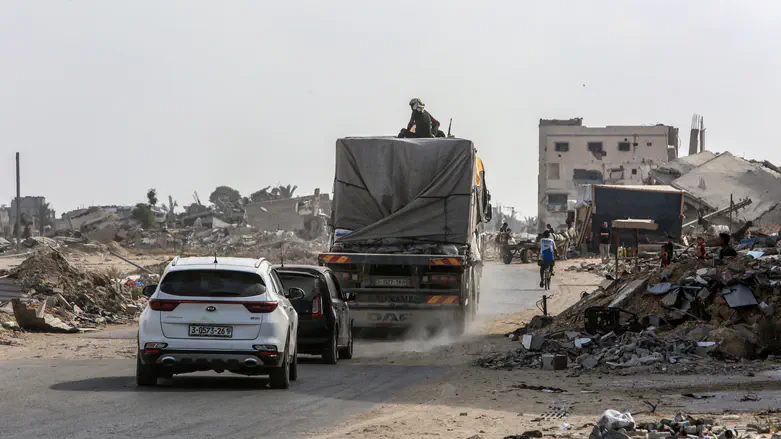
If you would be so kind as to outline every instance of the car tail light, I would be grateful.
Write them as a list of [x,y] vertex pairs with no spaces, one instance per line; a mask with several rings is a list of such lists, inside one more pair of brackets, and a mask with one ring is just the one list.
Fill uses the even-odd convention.
[[254,313],[269,313],[274,311],[278,306],[278,302],[251,302],[249,303],[244,303],[244,305],[249,312]]
[[149,342],[145,344],[144,351],[147,353],[159,353],[161,349],[163,349],[167,347],[167,343]]
[[150,308],[155,311],[161,311],[165,312],[172,311],[179,305],[180,301],[174,300],[164,300],[154,299],[149,302]]
[[313,302],[312,311],[312,317],[323,317],[322,295],[318,295],[314,298]]
[[276,357],[278,353],[277,347],[273,345],[253,345],[253,349],[257,350],[262,356],[269,357]]

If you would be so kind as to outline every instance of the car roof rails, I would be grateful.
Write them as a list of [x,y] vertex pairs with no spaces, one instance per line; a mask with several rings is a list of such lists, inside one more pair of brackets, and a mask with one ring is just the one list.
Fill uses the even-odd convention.
[[176,266],[176,265],[180,258],[180,256],[174,256],[176,257],[172,260],[171,265],[172,266]]
[[255,264],[255,268],[259,268],[261,264],[265,261],[266,261],[266,258],[262,257],[259,257]]

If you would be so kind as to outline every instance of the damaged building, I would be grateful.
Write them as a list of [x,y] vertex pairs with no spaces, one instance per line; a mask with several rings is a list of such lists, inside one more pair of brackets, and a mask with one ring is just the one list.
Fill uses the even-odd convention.
[[[676,159],[651,171],[652,182],[656,184],[668,185],[686,192],[684,214],[687,223],[697,222],[698,218],[708,218],[697,225],[707,226],[708,224],[738,227],[750,221],[755,228],[766,228],[765,233],[776,233],[781,220],[781,173],[777,167],[765,161],[761,162],[749,160],[734,156],[728,152],[718,154],[708,151]],[[731,203],[740,205],[734,212],[717,213],[730,207]]]
[[578,188],[585,185],[607,184],[612,185],[637,185],[647,183],[652,169],[677,157],[678,129],[667,125],[586,127],[579,118],[565,120],[551,120],[541,119],[539,125],[538,222],[541,231],[548,223],[558,230],[565,227],[566,220],[571,217],[576,200]]

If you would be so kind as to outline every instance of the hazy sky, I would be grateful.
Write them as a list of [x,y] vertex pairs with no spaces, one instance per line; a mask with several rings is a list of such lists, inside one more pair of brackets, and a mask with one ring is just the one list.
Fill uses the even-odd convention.
[[452,117],[454,134],[474,140],[484,160],[493,200],[536,215],[537,127],[539,118],[582,117],[589,126],[666,123],[680,127],[684,154],[693,112],[704,115],[709,149],[781,163],[781,152],[773,131],[781,115],[781,2],[775,1],[457,1],[178,1],[4,1],[0,6],[0,204],[9,203],[14,195],[14,151],[22,152],[22,195],[45,195],[59,213],[89,204],[129,204],[144,201],[146,189],[156,187],[162,200],[170,194],[182,204],[190,203],[195,189],[204,200],[217,185],[231,185],[246,195],[267,185],[296,183],[304,194],[318,187],[331,192],[335,138],[352,135],[395,135],[409,118],[409,98],[421,97],[433,115],[445,124]]

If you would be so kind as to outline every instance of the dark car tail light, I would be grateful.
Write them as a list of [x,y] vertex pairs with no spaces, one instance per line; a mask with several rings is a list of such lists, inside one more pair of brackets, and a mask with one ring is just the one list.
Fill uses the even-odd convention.
[[172,311],[181,303],[181,301],[175,300],[166,300],[154,299],[149,302],[150,308],[155,311],[161,311],[165,312]]
[[254,313],[270,313],[277,309],[278,305],[278,302],[250,302],[248,303],[244,303],[244,305],[249,312]]
[[319,317],[323,317],[323,313],[322,296],[318,295],[314,298],[312,308],[312,317],[318,318]]

